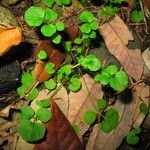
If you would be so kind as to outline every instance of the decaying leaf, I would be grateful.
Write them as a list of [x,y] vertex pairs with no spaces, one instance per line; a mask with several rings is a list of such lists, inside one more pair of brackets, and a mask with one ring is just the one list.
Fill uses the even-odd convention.
[[53,116],[52,120],[47,123],[46,126],[48,130],[46,138],[46,140],[40,144],[36,144],[35,149],[36,150],[51,150],[49,149],[56,150],[60,150],[58,149],[65,150],[69,149],[72,150],[83,150],[83,146],[81,142],[73,129],[69,122],[63,114],[55,102],[53,102],[52,107],[52,112]]
[[[131,102],[129,103],[123,103],[123,101],[119,100],[118,99],[113,107],[115,109],[119,112],[119,115],[120,119],[118,127],[116,129],[109,133],[104,133],[104,132],[100,130],[100,124],[98,129],[96,124],[94,128],[95,129],[93,129],[96,135],[96,136],[93,134],[91,135],[93,138],[96,137],[94,142],[95,143],[91,142],[91,138],[93,142],[93,140],[90,136],[89,141],[90,143],[86,144],[88,149],[89,144],[94,144],[92,146],[90,145],[91,149],[88,150],[116,150],[119,145],[120,145],[124,138],[127,134],[133,125],[135,127],[139,127],[145,117],[144,114],[140,113],[139,106],[142,103],[141,98],[145,104],[146,103],[147,107],[149,104],[149,99],[145,97],[148,97],[150,93],[149,92],[149,87],[144,84],[140,84],[136,86],[135,86],[133,90],[133,98]],[[97,132],[95,131],[96,129],[97,131]]]
[[1,56],[6,53],[9,49],[10,47],[18,45],[21,41],[22,39],[22,32],[21,28],[17,27],[15,28],[10,28],[12,29],[7,28],[9,29],[0,28],[0,40],[1,38],[0,45],[0,56]]
[[42,82],[43,82],[49,79],[50,78],[50,74],[49,74],[45,71],[45,67],[46,63],[50,62],[55,64],[55,69],[57,70],[60,66],[65,57],[65,54],[62,53],[55,48],[52,44],[49,38],[48,40],[44,40],[40,42],[39,43],[37,47],[36,54],[36,58],[37,56],[39,51],[41,50],[45,50],[47,52],[48,56],[48,60],[47,62],[39,61],[35,66],[34,72],[35,80],[41,83]]
[[82,136],[88,128],[90,126],[86,124],[83,121],[83,116],[85,111],[88,110],[97,110],[96,100],[102,98],[103,96],[102,86],[91,77],[87,74],[85,74],[81,79],[82,87],[79,92],[73,93],[75,92],[71,92],[69,95],[69,107],[68,118],[71,123],[76,123],[80,127],[81,131],[79,135],[80,139]]
[[100,26],[99,31],[103,37],[105,41],[107,47],[112,55],[113,55],[118,59],[122,66],[129,76],[131,76],[133,79],[138,80],[141,78],[143,71],[143,63],[140,50],[139,49],[131,50],[127,48],[128,41],[130,40],[134,40],[132,35],[129,31],[129,30],[125,24],[119,16],[116,16],[113,20],[109,22],[104,24],[105,25]]

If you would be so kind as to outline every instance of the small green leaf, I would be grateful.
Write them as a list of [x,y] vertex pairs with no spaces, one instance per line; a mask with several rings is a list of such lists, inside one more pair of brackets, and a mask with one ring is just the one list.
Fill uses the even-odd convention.
[[135,135],[133,131],[130,131],[127,135],[126,140],[128,144],[134,145],[138,143],[139,141],[139,137]]
[[74,77],[70,79],[69,89],[74,92],[78,91],[80,89],[81,85],[81,83],[79,79],[75,77]]
[[74,130],[76,133],[77,134],[81,133],[80,132],[80,129],[78,125],[74,123],[73,122],[72,126]]
[[81,54],[82,53],[83,53],[84,50],[83,47],[79,47],[76,49],[77,53]]
[[110,65],[104,69],[102,70],[104,71],[108,73],[108,74],[112,76],[113,75],[117,73],[118,69],[115,65]]
[[45,10],[45,19],[52,21],[54,21],[58,18],[58,14],[54,11],[53,10],[48,8],[48,9]]
[[40,52],[38,54],[38,58],[42,60],[46,59],[47,58],[47,54],[46,51],[42,50],[40,50]]
[[[24,116],[25,119],[30,119],[34,116],[35,112],[32,107],[28,106],[22,106],[20,109],[21,112],[19,113]],[[21,116],[20,115],[20,117],[21,117]]]
[[27,88],[25,88],[27,87],[23,85],[21,86],[17,89],[17,91],[20,96],[24,96]]
[[131,21],[136,22],[140,22],[144,20],[144,15],[143,11],[134,10],[131,14]]
[[90,25],[85,23],[86,24],[82,24],[80,28],[81,32],[84,33],[89,34],[91,31]]
[[34,88],[26,98],[28,100],[33,100],[38,96],[39,92],[37,88]]
[[57,84],[56,84],[55,80],[51,79],[49,80],[44,82],[44,86],[48,89],[50,90],[54,90],[55,89]]
[[50,74],[56,73],[55,72],[55,68],[54,70],[55,64],[51,63],[47,63],[45,66],[45,71]]
[[91,12],[85,11],[86,12],[82,12],[79,17],[80,21],[83,22],[87,22],[92,23],[90,22],[94,21],[95,18]]
[[53,7],[52,6],[55,2],[55,0],[43,0],[44,4],[49,7]]
[[28,88],[32,85],[33,85],[35,81],[33,75],[30,73],[23,73],[21,76],[21,81],[24,87],[25,86],[27,88]]
[[139,127],[137,127],[131,130],[136,134],[134,135],[139,134],[141,133],[141,128]]
[[64,23],[60,21],[55,24],[57,30],[59,31],[63,31],[65,28]]
[[72,47],[71,43],[72,45],[71,41],[66,41],[65,44],[65,48],[67,52],[70,52],[72,48]]
[[92,111],[93,110],[89,110],[85,112],[84,117],[84,122],[89,125],[91,125],[93,122],[94,124],[94,122],[96,119],[96,114],[97,116],[96,112]]
[[99,23],[97,21],[93,21],[90,25],[90,28],[93,30],[97,30],[99,27]]
[[51,111],[45,108],[42,107],[40,108],[36,111],[36,118],[45,123],[46,122],[47,122],[52,119],[52,115]]
[[81,38],[75,38],[74,43],[79,45],[83,43],[81,42],[83,42]]
[[28,25],[32,27],[36,26],[40,26],[42,23],[44,19],[45,12],[41,7],[31,6],[25,13],[25,14],[24,18]]
[[89,36],[89,38],[94,39],[98,36],[97,35],[95,31],[92,31]]
[[52,102],[52,101],[48,99],[44,99],[42,100],[36,100],[36,103],[38,106],[46,108],[51,106]]
[[52,42],[56,44],[59,44],[61,41],[61,36],[59,34],[54,37],[53,38]]
[[35,123],[28,120],[22,120],[19,124],[18,129],[17,129],[19,133],[20,136],[25,140],[29,142],[35,142],[40,140],[44,137],[46,129],[45,129],[44,125],[43,125],[39,123]]
[[43,25],[41,29],[42,34],[46,37],[50,37],[56,33],[56,27],[52,24],[45,24],[47,25]]
[[98,99],[97,101],[98,107],[100,110],[103,109],[105,109],[107,105],[107,104],[106,100],[102,99]]
[[142,114],[147,115],[148,111],[148,108],[146,104],[145,103],[141,103],[139,107],[141,113],[144,113]]

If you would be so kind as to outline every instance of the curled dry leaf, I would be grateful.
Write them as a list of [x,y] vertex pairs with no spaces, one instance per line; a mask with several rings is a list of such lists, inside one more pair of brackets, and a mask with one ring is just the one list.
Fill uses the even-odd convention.
[[107,47],[112,55],[114,55],[119,61],[126,72],[129,76],[136,80],[138,80],[141,78],[143,71],[143,62],[140,50],[139,49],[131,50],[127,48],[128,41],[130,40],[134,40],[132,34],[130,33],[128,28],[119,16],[116,16],[113,20],[99,27],[99,31],[103,37],[105,41]]
[[45,68],[45,65],[49,62],[54,63],[55,65],[55,69],[57,70],[60,66],[65,57],[65,54],[60,52],[60,51],[55,48],[51,42],[50,39],[46,39],[48,40],[44,40],[40,41],[38,45],[36,50],[36,54],[35,54],[37,58],[37,56],[39,51],[41,50],[45,50],[47,52],[48,56],[48,60],[47,62],[39,61],[35,66],[34,72],[35,80],[41,83],[42,82],[43,82],[49,79],[50,78],[50,74],[47,73],[44,68]]
[[[145,97],[149,96],[149,87],[144,84],[140,84],[136,86],[135,86],[133,90],[133,98],[131,102],[129,103],[123,103],[123,100],[120,100],[118,99],[113,107],[115,109],[119,112],[119,115],[120,119],[118,127],[116,129],[109,133],[104,133],[104,132],[100,130],[100,125],[98,129],[96,124],[93,130],[96,135],[92,134],[90,138],[89,137],[89,142],[87,145],[87,149],[90,150],[116,150],[119,145],[120,145],[124,138],[127,134],[133,125],[135,127],[139,127],[144,119],[145,117],[145,115],[141,113],[140,114],[139,105],[143,102],[139,99],[142,99],[144,103],[146,103],[148,107],[149,103],[149,99]],[[92,137],[93,138],[95,138],[94,141],[94,143],[91,141],[93,141]],[[90,144],[91,149],[88,149],[88,148]],[[93,143],[92,147],[91,145],[92,143]],[[97,131],[97,132],[95,131],[96,129]]]
[[22,32],[21,28],[17,27],[15,28],[9,28],[11,29],[7,28],[9,29],[0,28],[0,40],[1,38],[0,47],[0,56],[1,56],[6,53],[9,49],[10,47],[15,46],[19,44],[20,44],[20,43],[22,39]]
[[76,93],[72,92],[69,95],[69,105],[68,118],[71,124],[72,123],[77,123],[80,128],[81,132],[79,133],[79,137],[82,138],[82,135],[88,130],[89,126],[83,122],[83,116],[85,111],[88,110],[97,110],[96,100],[102,98],[103,96],[102,86],[91,77],[87,74],[86,74],[80,79],[82,84],[82,88],[77,92]]
[[52,109],[51,107],[53,117],[52,120],[47,123],[46,126],[48,130],[46,138],[46,140],[40,144],[36,144],[35,146],[35,150],[61,150],[59,149],[64,150],[83,150],[83,146],[80,140],[73,129],[66,117],[64,116],[62,112],[59,108],[55,102],[52,103]]

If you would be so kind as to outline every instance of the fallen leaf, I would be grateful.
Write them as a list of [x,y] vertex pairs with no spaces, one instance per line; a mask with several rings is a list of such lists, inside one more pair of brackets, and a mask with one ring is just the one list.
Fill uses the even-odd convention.
[[22,32],[21,28],[17,27],[15,28],[9,29],[5,28],[7,29],[0,28],[0,40],[1,38],[0,47],[0,56],[4,55],[9,49],[10,47],[15,46],[19,44],[20,44],[20,43],[22,39]]
[[54,63],[55,65],[55,70],[57,70],[60,66],[65,57],[65,54],[56,49],[52,44],[50,40],[50,39],[46,40],[43,40],[38,44],[36,52],[36,57],[37,59],[38,52],[41,50],[45,50],[47,52],[48,56],[48,60],[47,62],[41,61],[38,62],[35,66],[34,72],[35,80],[41,83],[42,82],[43,82],[49,79],[51,75],[46,72],[44,68],[45,68],[45,65],[49,62]]
[[130,33],[128,28],[119,16],[116,16],[113,20],[99,27],[99,31],[100,33],[103,37],[105,41],[107,47],[112,55],[113,55],[117,58],[128,75],[134,79],[137,80],[141,79],[141,78],[143,71],[143,62],[140,50],[138,49],[132,50],[127,48],[128,41],[130,40],[134,40],[132,34]]
[[[109,133],[104,133],[104,132],[100,130],[100,124],[99,127],[99,131],[96,125],[93,130],[97,130],[97,134],[96,131],[94,132],[96,135],[97,136],[93,135],[92,134],[93,138],[96,137],[94,140],[94,144],[89,146],[92,148],[89,150],[116,150],[119,145],[120,145],[124,138],[127,134],[133,125],[133,127],[139,127],[144,119],[145,117],[145,115],[141,113],[140,114],[139,106],[142,102],[141,99],[142,97],[143,102],[147,104],[148,107],[149,103],[149,99],[145,97],[147,97],[150,93],[149,92],[149,87],[147,86],[143,83],[140,84],[134,87],[133,92],[133,98],[131,102],[129,103],[125,103],[121,100],[118,99],[113,107],[115,109],[119,112],[119,118],[120,118],[118,127],[116,129]],[[89,144],[88,142],[87,147]]]
[[81,142],[75,132],[67,119],[63,114],[61,110],[59,108],[55,102],[53,102],[51,110],[52,110],[53,117],[52,120],[47,123],[46,126],[48,130],[46,138],[46,140],[40,144],[36,144],[35,149],[36,150],[70,150],[83,150],[83,146]]
[[83,134],[88,130],[89,126],[83,122],[83,116],[85,111],[88,110],[93,110],[97,111],[97,109],[96,100],[102,98],[103,96],[102,86],[91,77],[87,74],[85,74],[81,79],[82,87],[78,92],[74,93],[75,92],[70,92],[69,97],[68,121],[69,119],[70,123],[74,123],[78,124],[79,127],[81,132],[79,134],[80,139],[81,139]]

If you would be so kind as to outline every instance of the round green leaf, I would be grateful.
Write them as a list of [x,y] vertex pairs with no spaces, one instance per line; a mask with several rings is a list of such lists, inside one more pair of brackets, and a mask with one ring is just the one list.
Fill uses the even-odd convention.
[[94,31],[92,31],[89,36],[91,39],[95,39],[97,36],[96,32]]
[[38,109],[36,113],[36,118],[43,122],[47,122],[52,119],[52,115],[51,111],[45,108],[42,108],[42,107]]
[[27,88],[25,88],[27,87],[23,85],[21,86],[17,89],[17,91],[20,96],[24,96]]
[[29,87],[34,84],[35,81],[33,75],[30,73],[23,73],[21,76],[21,81],[24,87],[28,88]]
[[139,107],[141,113],[144,113],[142,114],[147,115],[148,111],[148,108],[146,104],[145,103],[141,103]]
[[57,30],[59,31],[63,31],[65,28],[64,23],[60,21],[55,24]]
[[89,34],[91,31],[90,25],[85,23],[86,24],[82,24],[80,28],[81,32],[84,33]]
[[40,50],[40,52],[38,54],[38,58],[42,60],[46,59],[47,58],[47,54],[46,51],[42,50]]
[[105,109],[107,105],[107,104],[106,100],[102,99],[98,99],[97,101],[98,107],[100,110],[103,109]]
[[24,15],[25,20],[29,26],[33,27],[34,26],[40,26],[42,23],[44,19],[45,12],[41,7],[33,6],[31,7],[25,12],[25,17]]
[[40,140],[44,137],[46,129],[45,128],[42,124],[38,123],[35,123],[28,120],[22,120],[19,124],[18,129],[19,135],[26,141],[31,142],[35,142]]
[[45,10],[45,19],[52,21],[54,21],[58,18],[58,14],[54,11],[53,10],[48,8],[48,9]]
[[79,79],[75,77],[74,77],[70,79],[69,89],[74,92],[78,91],[80,89],[81,85],[81,83]]
[[89,110],[85,112],[84,117],[84,122],[89,125],[91,125],[96,119],[96,114],[97,116],[96,112],[92,111],[93,110]]
[[61,34],[60,36],[59,34],[55,36],[52,41],[53,43],[58,44],[61,42]]
[[83,43],[81,42],[83,42],[81,38],[75,38],[74,43],[79,45]]
[[115,65],[110,65],[103,70],[104,71],[108,73],[108,74],[112,76],[113,75],[117,73],[118,69]]
[[52,102],[52,101],[48,99],[44,99],[42,100],[37,100],[36,103],[38,106],[46,108],[51,106]]
[[55,80],[51,79],[49,80],[44,82],[44,86],[48,89],[50,90],[54,90],[55,89],[57,84],[56,84]]
[[135,135],[138,134],[142,133],[141,132],[141,128],[139,127],[137,127],[131,130],[136,133],[135,134]]
[[86,12],[82,12],[79,17],[80,21],[83,22],[87,22],[91,23],[95,18],[91,12],[85,11]]
[[139,137],[137,136],[133,136],[131,132],[133,131],[130,131],[127,135],[126,140],[128,144],[134,145],[138,143],[139,141]]
[[56,33],[56,27],[52,24],[45,24],[47,25],[43,25],[41,29],[42,34],[46,37],[50,37]]
[[52,6],[55,2],[55,0],[43,0],[44,4],[49,7],[53,7]]
[[82,53],[83,53],[84,50],[83,47],[79,47],[76,49],[77,53],[81,54]]
[[97,30],[99,27],[99,23],[97,21],[93,21],[90,25],[91,30]]
[[67,52],[70,52],[72,48],[72,47],[71,43],[72,45],[71,41],[66,41],[65,44],[65,48]]
[[26,98],[28,100],[33,100],[38,96],[39,92],[37,88],[34,88]]
[[47,63],[45,66],[45,71],[50,74],[56,73],[55,72],[55,68],[54,70],[55,64],[51,63]]
[[74,123],[73,122],[72,126],[74,130],[76,133],[77,134],[81,133],[80,132],[80,129],[78,125]]

